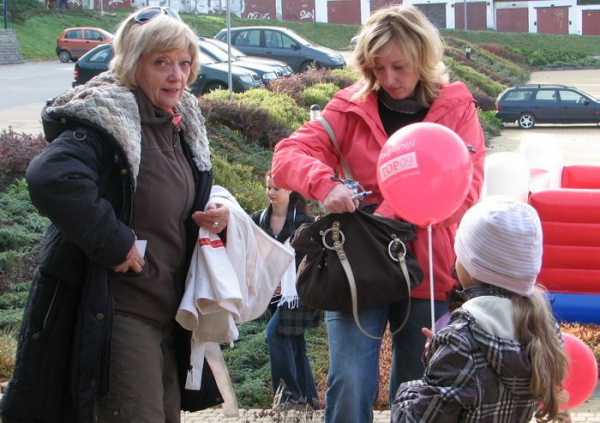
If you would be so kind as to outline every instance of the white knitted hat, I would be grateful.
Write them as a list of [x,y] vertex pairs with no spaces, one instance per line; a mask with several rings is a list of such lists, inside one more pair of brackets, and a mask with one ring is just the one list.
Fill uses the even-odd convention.
[[542,232],[540,220],[534,208],[527,204],[506,196],[494,195],[486,198],[469,209],[463,217],[457,230],[454,247],[458,260],[472,277],[478,281],[501,287],[524,296],[530,296],[533,292],[537,276],[540,271],[542,258]]

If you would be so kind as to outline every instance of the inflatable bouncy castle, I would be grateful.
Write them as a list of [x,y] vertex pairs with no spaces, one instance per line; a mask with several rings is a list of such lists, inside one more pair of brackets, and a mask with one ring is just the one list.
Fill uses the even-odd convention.
[[600,324],[600,166],[582,165],[563,165],[559,144],[546,139],[542,141],[525,140],[521,144],[521,151],[512,153],[493,153],[486,157],[484,195],[503,194],[528,202],[537,210],[542,223],[544,243],[542,266],[538,281],[549,290],[554,314],[559,321]]

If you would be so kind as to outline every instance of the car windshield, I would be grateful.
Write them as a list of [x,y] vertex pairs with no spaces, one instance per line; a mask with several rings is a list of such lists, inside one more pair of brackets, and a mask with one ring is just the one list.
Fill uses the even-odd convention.
[[[220,48],[210,43],[206,42],[200,42],[200,47],[204,50],[219,62],[227,62],[229,59],[227,53]],[[234,62],[236,57],[233,57]]]
[[288,29],[286,29],[283,33],[296,41],[297,43],[308,46],[314,45],[315,44],[305,39],[301,36],[292,30]]
[[89,57],[89,62],[108,63],[109,59],[112,54],[112,47],[108,47],[106,48],[102,48]]
[[[219,40],[213,39],[205,39],[204,42],[213,46],[227,53],[227,43]],[[231,56],[237,59],[238,58],[246,57],[247,55],[241,51],[236,48],[232,45],[231,48]]]
[[206,54],[200,51],[199,54],[200,65],[212,64],[216,63],[216,61]]

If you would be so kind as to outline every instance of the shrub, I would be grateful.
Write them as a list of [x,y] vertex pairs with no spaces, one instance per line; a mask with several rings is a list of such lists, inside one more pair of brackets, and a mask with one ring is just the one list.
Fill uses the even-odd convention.
[[239,326],[239,340],[235,342],[244,348],[226,348],[223,352],[238,401],[242,408],[271,408],[272,395],[271,390],[269,361],[265,339],[265,330],[266,324],[265,319],[258,319]]
[[213,154],[220,155],[226,158],[228,162],[232,162],[250,167],[255,178],[262,182],[262,177],[267,170],[271,167],[272,153],[272,149],[266,149],[259,145],[248,141],[240,131],[234,130],[224,125],[213,125],[209,124],[207,129],[211,147]]
[[291,97],[283,95],[277,95],[265,89],[254,89],[246,92],[234,95],[234,99],[230,101],[226,90],[216,90],[200,98],[200,106],[205,114],[208,121],[218,123],[239,131],[248,141],[256,143],[265,148],[271,149],[279,140],[288,136],[308,119],[308,111],[299,107]]
[[489,146],[489,142],[492,137],[501,135],[500,134],[503,126],[501,121],[496,117],[496,110],[487,111],[477,108],[478,116],[483,129],[486,142],[486,146],[490,147]]
[[322,110],[336,92],[338,92],[340,88],[336,85],[332,83],[318,83],[313,86],[307,88],[302,92],[301,97],[301,105],[308,108],[312,105],[315,104],[319,105]]
[[528,64],[535,67],[546,66],[552,63],[562,62],[565,63],[571,63],[582,60],[587,57],[585,53],[573,51],[562,51],[542,49],[537,49],[530,51],[526,51],[522,49],[515,49],[517,53],[523,54]]
[[494,81],[486,75],[475,71],[471,67],[463,65],[452,59],[447,59],[447,63],[451,68],[450,74],[452,80],[460,80],[470,87],[472,91],[480,90],[489,96],[495,98],[504,90],[504,86]]
[[478,95],[474,94],[474,97],[479,108],[484,111],[495,111],[496,107],[495,106],[495,98],[492,97],[484,94],[482,95]]
[[[12,285],[10,289],[2,295],[0,297],[0,310],[23,309],[26,303],[29,291],[30,283],[19,283]],[[0,328],[2,328],[1,324]]]
[[20,23],[24,22],[30,15],[34,14],[35,11],[39,11],[43,10],[43,3],[41,3],[37,0],[7,0],[7,8],[8,14],[10,18],[13,22]]
[[218,155],[213,155],[212,160],[214,172],[214,183],[223,187],[230,191],[244,210],[248,213],[264,208],[265,199],[264,188],[261,183],[253,180],[252,169],[251,167],[235,163],[228,163],[225,156]]
[[0,333],[0,383],[9,380],[14,368],[14,358],[16,353],[17,343],[16,337],[12,331],[8,330]]
[[299,106],[290,96],[284,95],[278,95],[266,89],[251,90],[235,95],[235,99],[238,99],[248,106],[262,109],[270,114],[272,123],[276,125],[280,125],[292,131],[298,129],[309,117],[307,111]]
[[527,64],[525,58],[521,55],[513,52],[502,46],[485,44],[480,44],[479,47],[487,51],[496,56],[498,56],[510,62],[519,64],[523,65]]
[[16,179],[24,177],[28,164],[37,154],[41,153],[47,144],[41,135],[35,137],[23,133],[19,134],[15,132],[9,127],[8,131],[3,129],[0,133],[0,163],[2,163],[0,170],[0,193],[9,185],[15,182]]
[[22,179],[0,194],[0,294],[16,283],[29,282],[35,266],[35,255],[44,232],[48,224],[48,220],[37,213],[30,201],[25,181]]
[[590,347],[594,354],[597,362],[600,363],[600,325],[594,324],[568,323],[561,323],[561,331],[572,335],[580,339]]
[[290,135],[293,131],[282,125],[278,125],[273,122],[269,112],[259,108],[251,106],[239,100],[230,101],[227,96],[219,95],[227,91],[218,90],[199,98],[200,106],[207,120],[207,126],[214,126],[225,127],[240,134],[245,140],[245,142],[257,145],[265,149],[270,149],[277,141]]
[[293,98],[297,104],[303,104],[302,94],[306,88],[313,86],[320,83],[331,83],[342,89],[352,84],[359,78],[359,74],[354,71],[346,69],[342,70],[334,70],[332,71],[324,69],[319,70],[315,70],[300,74],[295,74],[288,78],[276,80],[270,83],[269,90],[279,94],[286,94]]

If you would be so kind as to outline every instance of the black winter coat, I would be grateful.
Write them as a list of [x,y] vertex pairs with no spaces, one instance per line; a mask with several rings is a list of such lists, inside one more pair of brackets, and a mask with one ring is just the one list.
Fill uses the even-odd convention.
[[[71,90],[56,99],[44,109],[43,118],[46,137],[52,144],[30,164],[27,176],[32,201],[42,214],[49,216],[52,222],[41,245],[39,265],[33,280],[22,323],[14,373],[0,404],[1,413],[5,422],[91,423],[96,421],[95,406],[96,396],[107,393],[113,306],[112,292],[109,282],[108,269],[122,261],[134,239],[128,224],[132,213],[132,200],[139,161],[136,130],[139,126],[139,113],[132,92],[119,85],[114,75],[109,73],[88,85]],[[212,184],[212,173],[205,130],[196,99],[189,95],[184,95],[181,106],[183,121],[189,125],[181,144],[193,170],[196,189],[194,211],[204,209]],[[222,401],[208,365],[204,366],[203,390],[199,392],[184,391],[183,387],[189,362],[189,333],[180,326],[180,380],[182,384],[182,409],[193,411],[215,405]],[[186,222],[188,237],[186,264],[190,261],[199,229],[189,216]],[[114,113],[115,104],[122,113]]]

